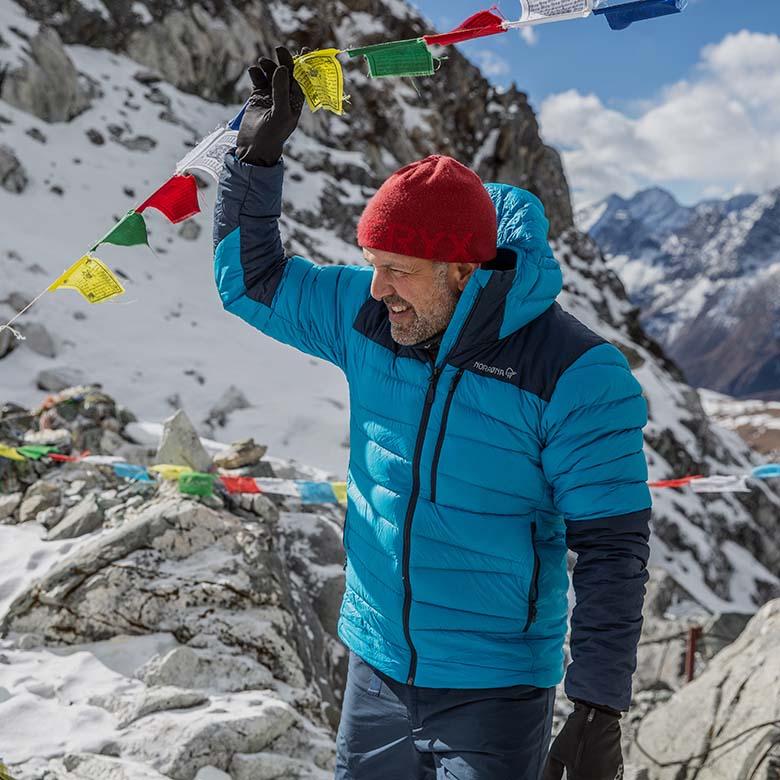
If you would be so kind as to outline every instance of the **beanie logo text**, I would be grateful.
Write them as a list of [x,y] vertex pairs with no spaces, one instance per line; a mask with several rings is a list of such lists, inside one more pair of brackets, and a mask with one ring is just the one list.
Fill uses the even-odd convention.
[[424,226],[414,226],[395,223],[386,223],[384,227],[386,242],[383,248],[401,254],[435,260],[440,258],[449,262],[475,262],[475,252],[470,248],[474,235],[474,231],[452,231],[431,229]]

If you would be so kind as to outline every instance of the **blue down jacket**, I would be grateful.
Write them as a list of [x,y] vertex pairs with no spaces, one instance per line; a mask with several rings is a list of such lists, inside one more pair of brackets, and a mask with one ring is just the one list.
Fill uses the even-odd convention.
[[215,276],[223,306],[269,336],[339,366],[348,378],[351,411],[348,503],[344,533],[346,584],[338,630],[345,644],[367,662],[398,681],[427,687],[477,688],[527,684],[545,687],[559,683],[564,673],[563,643],[567,629],[567,545],[579,553],[573,581],[577,600],[572,626],[572,664],[567,674],[567,695],[620,709],[628,709],[644,592],[650,502],[642,432],[648,414],[641,390],[621,352],[556,304],[563,276],[546,240],[548,225],[539,199],[524,190],[501,184],[486,184],[498,212],[498,259],[474,272],[459,300],[434,362],[429,351],[393,342],[385,305],[370,298],[371,268],[356,266],[320,266],[300,257],[285,257],[277,224],[281,212],[283,161],[271,168],[252,167],[227,154],[215,212]]

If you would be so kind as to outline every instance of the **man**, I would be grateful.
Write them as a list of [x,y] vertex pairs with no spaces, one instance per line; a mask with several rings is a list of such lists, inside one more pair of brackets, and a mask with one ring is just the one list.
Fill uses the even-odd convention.
[[[228,153],[215,213],[215,274],[224,307],[270,336],[342,367],[350,384],[351,450],[344,535],[346,582],[338,633],[351,652],[337,748],[337,780],[532,780],[561,778],[565,766],[569,780],[611,780],[622,776],[619,717],[629,707],[644,593],[651,507],[641,429],[646,422],[646,403],[621,353],[554,303],[562,285],[561,271],[546,242],[547,224],[540,201],[528,192],[506,185],[481,183],[476,174],[449,157],[433,156],[400,169],[383,184],[362,215],[357,232],[368,266],[319,266],[299,257],[285,258],[277,225],[281,210],[284,142],[295,129],[303,102],[288,50],[278,48],[279,65],[266,58],[249,70],[255,88],[242,122],[235,153]],[[563,646],[567,625],[567,546],[579,554],[573,577],[576,599],[565,691],[576,707],[548,752],[555,685],[563,678]]]

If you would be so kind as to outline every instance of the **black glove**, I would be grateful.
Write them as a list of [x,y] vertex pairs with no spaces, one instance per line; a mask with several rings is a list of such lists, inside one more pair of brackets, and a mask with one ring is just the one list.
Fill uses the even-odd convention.
[[575,700],[575,708],[552,744],[542,780],[561,780],[565,766],[567,780],[623,780],[623,763],[621,745],[620,712],[607,708]]
[[267,58],[261,58],[257,64],[248,69],[254,88],[250,96],[238,133],[236,155],[242,162],[269,167],[277,163],[282,154],[284,144],[297,126],[305,98],[301,87],[293,77],[294,64],[292,54],[284,47],[276,47],[278,64]]

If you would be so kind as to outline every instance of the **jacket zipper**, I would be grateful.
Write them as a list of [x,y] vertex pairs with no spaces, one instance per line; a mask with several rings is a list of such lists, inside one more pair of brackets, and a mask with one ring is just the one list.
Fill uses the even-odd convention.
[[532,522],[530,527],[531,529],[531,541],[534,558],[534,562],[533,571],[528,596],[528,608],[527,619],[522,632],[528,631],[537,614],[538,581],[540,565],[540,561],[535,542],[536,523]]
[[404,589],[403,620],[404,635],[410,650],[410,663],[407,684],[413,686],[416,673],[417,661],[417,651],[412,641],[409,623],[412,597],[410,578],[410,550],[412,521],[420,489],[420,464],[422,449],[439,378],[450,357],[459,345],[460,337],[467,327],[480,301],[484,287],[478,293],[458,337],[440,364],[436,367],[436,359],[432,357],[433,369],[429,382],[415,445],[412,467],[413,477],[412,490],[404,522],[402,573]]
[[450,385],[445,402],[440,429],[435,448],[432,462],[431,481],[431,502],[435,504],[436,500],[437,475],[439,459],[445,435],[448,418],[453,397],[458,384],[465,370],[461,368],[456,373]]
[[420,463],[423,445],[431,410],[435,397],[437,384],[444,364],[439,367],[435,367],[429,381],[415,447],[412,466],[413,476],[412,490],[405,518],[404,525],[402,574],[404,589],[403,620],[404,634],[411,653],[409,672],[406,684],[413,684],[416,672],[417,658],[417,653],[411,637],[409,622],[412,596],[410,578],[410,548],[412,520],[420,490]]

